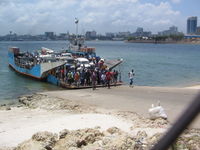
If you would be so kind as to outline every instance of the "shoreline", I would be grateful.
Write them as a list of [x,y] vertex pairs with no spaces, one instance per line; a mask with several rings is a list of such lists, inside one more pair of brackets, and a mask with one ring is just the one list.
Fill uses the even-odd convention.
[[[142,88],[159,89],[185,89],[196,90],[200,90],[200,85],[199,83],[197,84],[190,84],[179,86],[148,86],[138,85],[134,85],[134,87]],[[0,106],[5,106],[3,105],[11,106],[20,104],[18,102],[18,101],[17,97],[20,97],[18,96],[16,97],[8,100],[0,100]],[[58,89],[50,90],[39,91],[35,92],[35,91],[27,93],[30,95],[39,93],[52,92],[61,91],[70,90],[72,89],[61,88],[63,87],[58,87]],[[119,86],[129,87],[130,86],[126,83],[125,83]],[[26,95],[28,94],[21,94],[21,96]],[[101,87],[99,89],[103,88],[105,87]],[[82,89],[77,89],[80,90],[84,90]],[[75,90],[77,90],[76,88]]]
[[188,40],[176,41],[162,41],[148,40],[129,40],[131,41],[126,40],[123,42],[128,43],[135,43],[150,44],[185,44],[196,45],[200,45],[200,40],[195,40],[191,41],[193,40],[189,41]]

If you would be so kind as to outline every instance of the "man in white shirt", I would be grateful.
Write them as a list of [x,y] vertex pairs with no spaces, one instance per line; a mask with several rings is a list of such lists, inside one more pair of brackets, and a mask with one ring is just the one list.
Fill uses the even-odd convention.
[[129,85],[131,87],[133,87],[133,78],[135,74],[133,69],[128,73],[130,82]]

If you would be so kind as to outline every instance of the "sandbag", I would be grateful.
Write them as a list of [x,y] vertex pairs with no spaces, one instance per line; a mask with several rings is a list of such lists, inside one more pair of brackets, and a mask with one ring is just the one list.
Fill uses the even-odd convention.
[[153,104],[152,106],[153,107],[149,109],[149,113],[150,119],[155,119],[160,118],[167,119],[167,114],[165,112],[163,107],[158,105],[159,106],[155,106],[155,108]]

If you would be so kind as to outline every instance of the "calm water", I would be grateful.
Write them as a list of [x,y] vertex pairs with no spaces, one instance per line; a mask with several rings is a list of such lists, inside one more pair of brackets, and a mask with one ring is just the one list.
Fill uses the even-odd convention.
[[[85,43],[92,47],[96,47],[96,51],[97,55],[101,56],[107,59],[116,58],[124,58],[124,63],[117,69],[120,69],[122,73],[122,80],[128,84],[128,72],[133,68],[136,74],[134,81],[136,85],[155,86],[184,86],[196,84],[200,83],[200,45],[157,44],[139,44],[119,42],[103,41],[90,41]],[[20,75],[14,72],[8,67],[8,63],[7,54],[8,47],[15,46],[19,47],[25,51],[31,51],[36,49],[40,49],[42,46],[58,50],[67,47],[67,43],[64,41],[44,41],[40,42],[0,42],[0,101],[15,99],[18,95],[40,91],[60,89],[58,87],[45,83],[33,80]]]

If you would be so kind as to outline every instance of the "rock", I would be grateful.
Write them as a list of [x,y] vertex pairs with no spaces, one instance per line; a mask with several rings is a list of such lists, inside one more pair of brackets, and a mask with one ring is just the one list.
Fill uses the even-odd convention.
[[6,106],[6,104],[2,104],[0,105],[1,107]]
[[144,131],[138,131],[137,135],[136,136],[135,138],[134,136],[135,142],[135,147],[133,148],[138,149],[145,149],[143,148],[148,146],[146,145],[147,143],[146,141],[147,137],[147,133]]
[[28,99],[27,98],[26,96],[21,96],[23,97],[18,97],[18,100],[19,102],[24,104],[24,101]]
[[48,150],[51,150],[52,148],[55,144],[58,139],[58,135],[56,134],[54,134],[50,132],[45,131],[43,132],[39,132],[35,134],[32,136],[32,140],[40,143],[41,146]]
[[30,105],[30,101],[26,100],[24,100],[23,103],[24,105],[29,106]]
[[87,144],[85,140],[78,140],[76,143],[78,148],[81,148],[82,146],[86,146]]
[[6,107],[6,110],[11,110],[11,107]]
[[107,129],[107,132],[111,134],[121,134],[122,132],[119,128],[115,127],[110,127],[112,128]]
[[46,145],[44,148],[47,150],[52,150],[52,147],[50,145]]
[[159,138],[160,139],[162,135],[161,133],[157,133],[155,134],[149,138],[147,139],[147,143],[151,145],[153,145],[158,142]]
[[59,138],[61,139],[66,137],[66,135],[70,133],[70,131],[66,129],[62,130],[59,134],[60,135]]
[[193,144],[195,142],[193,140],[189,140],[188,143],[189,144]]
[[99,126],[95,126],[94,129],[101,129],[101,127]]
[[143,139],[147,137],[147,133],[144,131],[138,131],[136,137],[138,139],[144,138]]
[[82,139],[84,139],[87,144],[89,143],[93,143],[101,137],[103,136],[103,132],[102,134],[99,130],[93,129],[87,129],[82,131],[84,132],[81,134],[83,134]]
[[43,131],[45,132],[38,132],[32,136],[32,139],[36,141],[46,141],[51,140],[49,141],[55,142],[57,138],[57,135],[47,131]]
[[197,149],[199,150],[200,148],[200,134],[196,135],[192,135],[190,134],[186,136],[184,135],[182,135],[182,136],[178,138],[177,143],[176,141],[175,146],[179,148],[181,147],[183,150],[184,148],[187,149],[185,148],[192,150],[197,150]]
[[119,135],[113,136],[109,138],[104,138],[103,141],[103,149],[113,150],[117,149],[115,150],[134,150],[135,144],[135,143],[134,139],[129,136],[126,134],[122,135]]
[[87,129],[82,129],[71,131],[63,138],[59,139],[59,140],[56,144],[54,148],[55,150],[74,149],[78,149],[80,148],[84,150],[89,150],[88,146],[89,147],[92,149],[96,149],[96,147],[99,147],[98,143],[99,139],[100,141],[104,135],[103,133],[96,129],[86,128]]
[[158,118],[154,120],[147,119],[145,122],[148,127],[153,128],[165,128],[169,125],[169,121],[165,119],[159,118]]
[[23,105],[17,105],[18,109],[20,107],[23,107]]

